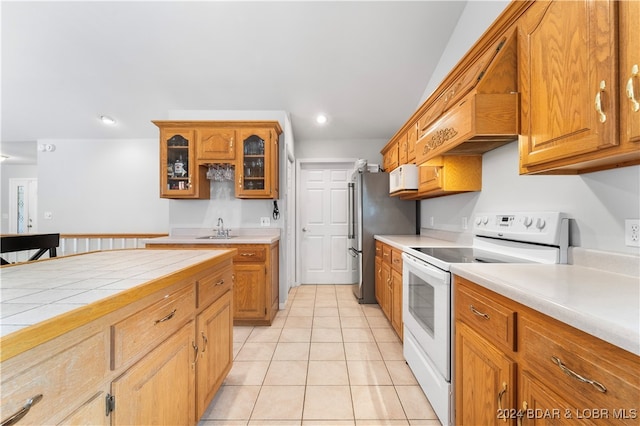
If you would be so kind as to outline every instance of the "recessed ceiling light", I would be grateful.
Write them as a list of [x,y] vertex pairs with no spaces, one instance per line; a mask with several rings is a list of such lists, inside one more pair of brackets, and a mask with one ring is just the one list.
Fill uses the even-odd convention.
[[103,124],[110,125],[114,125],[116,122],[116,120],[111,117],[104,115],[100,115],[100,117],[99,117]]
[[328,122],[328,118],[326,115],[322,114],[318,114],[316,117],[316,121],[317,123],[322,125],[327,123]]

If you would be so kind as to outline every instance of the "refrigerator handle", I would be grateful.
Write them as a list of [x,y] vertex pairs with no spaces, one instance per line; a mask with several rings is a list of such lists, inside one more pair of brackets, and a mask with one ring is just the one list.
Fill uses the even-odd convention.
[[351,181],[348,185],[348,239],[352,239],[355,238],[355,185]]

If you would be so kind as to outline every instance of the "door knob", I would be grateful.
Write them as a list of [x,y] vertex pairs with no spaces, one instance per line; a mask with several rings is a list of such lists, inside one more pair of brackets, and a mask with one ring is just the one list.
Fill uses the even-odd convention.
[[307,232],[309,230],[305,227],[303,227],[302,230],[303,232]]

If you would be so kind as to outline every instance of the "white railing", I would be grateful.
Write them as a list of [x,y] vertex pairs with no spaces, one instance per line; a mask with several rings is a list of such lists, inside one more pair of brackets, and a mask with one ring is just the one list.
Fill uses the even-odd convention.
[[[57,257],[96,251],[137,248],[144,248],[145,244],[141,241],[145,239],[166,236],[168,234],[60,234],[60,243],[57,252]],[[17,252],[5,253],[1,256],[10,263],[18,263],[27,261],[38,250],[28,250]],[[41,257],[41,259],[48,258],[48,253]]]

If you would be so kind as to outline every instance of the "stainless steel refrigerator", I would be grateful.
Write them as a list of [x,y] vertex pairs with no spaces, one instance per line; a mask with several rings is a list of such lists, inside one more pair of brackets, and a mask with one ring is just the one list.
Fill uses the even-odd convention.
[[416,219],[418,205],[416,201],[401,200],[397,197],[390,197],[389,192],[389,174],[385,172],[364,172],[356,171],[352,176],[349,186],[349,228],[348,235],[350,244],[349,253],[358,260],[358,278],[353,287],[354,295],[361,304],[377,303],[375,297],[375,244],[374,235],[411,235],[419,233],[419,224]]

